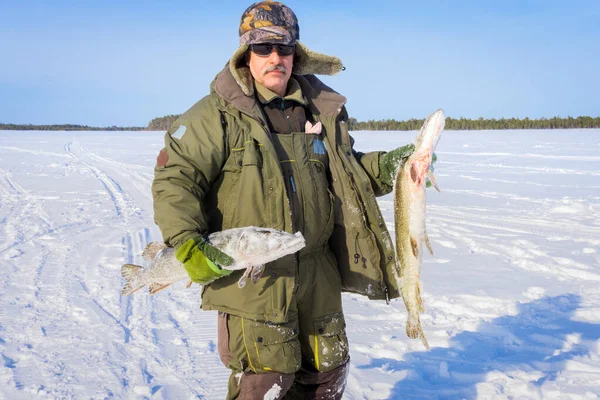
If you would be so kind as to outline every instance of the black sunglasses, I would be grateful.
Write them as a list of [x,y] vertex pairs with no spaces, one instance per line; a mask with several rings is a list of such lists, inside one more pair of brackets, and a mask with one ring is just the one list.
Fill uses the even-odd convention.
[[254,44],[250,45],[250,50],[259,56],[264,57],[269,56],[275,49],[279,56],[288,56],[293,54],[295,50],[295,45],[286,45],[266,43],[259,44]]

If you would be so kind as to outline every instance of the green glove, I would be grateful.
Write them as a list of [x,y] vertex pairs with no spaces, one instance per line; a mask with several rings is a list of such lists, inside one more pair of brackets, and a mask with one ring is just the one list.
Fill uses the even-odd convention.
[[221,277],[232,274],[232,270],[223,269],[219,266],[227,266],[232,265],[234,260],[229,256],[210,244],[202,237],[199,236],[187,241],[176,250],[175,255],[177,259],[183,264],[191,280],[196,283],[203,284],[208,284]]
[[[381,181],[388,186],[393,187],[395,177],[397,170],[412,154],[415,148],[414,144],[408,144],[386,153],[382,158],[380,162],[380,171]],[[434,165],[437,160],[437,155],[433,152],[430,168],[432,174],[434,171]],[[427,178],[426,183],[427,189],[433,185]]]
[[396,173],[398,169],[414,151],[415,147],[414,144],[409,144],[393,150],[384,154],[380,161],[380,179],[382,183],[390,187],[393,187]]

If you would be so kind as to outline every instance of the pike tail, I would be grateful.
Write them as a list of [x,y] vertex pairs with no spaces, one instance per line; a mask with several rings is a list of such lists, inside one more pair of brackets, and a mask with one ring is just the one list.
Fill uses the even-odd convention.
[[136,265],[130,264],[126,264],[121,267],[121,274],[126,281],[126,283],[122,290],[122,295],[125,296],[130,295],[145,286],[145,282],[140,279],[140,274],[143,269],[143,267]]
[[416,303],[414,306],[418,307],[418,312],[413,312],[407,307],[408,312],[408,316],[407,320],[406,329],[407,336],[412,339],[419,338],[427,350],[431,350],[429,344],[426,338],[420,321],[419,312],[422,313],[424,312],[423,299],[421,293],[421,286],[420,282],[417,282],[416,293]]
[[406,332],[408,337],[412,339],[419,338],[428,351],[430,350],[430,346],[426,338],[418,318],[415,320],[409,316],[406,327]]

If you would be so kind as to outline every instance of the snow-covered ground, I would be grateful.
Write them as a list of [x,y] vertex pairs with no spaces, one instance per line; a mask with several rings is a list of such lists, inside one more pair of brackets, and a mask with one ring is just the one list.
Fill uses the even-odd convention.
[[[345,295],[344,304],[352,359],[345,399],[465,399],[600,399],[600,149],[600,130],[570,130],[566,131],[512,131],[444,132],[438,148],[437,176],[442,192],[428,191],[428,230],[436,256],[425,258],[422,276],[427,311],[421,319],[432,348],[428,353],[418,340],[409,340],[404,333],[405,311],[402,301],[368,301],[359,295]],[[222,399],[225,395],[228,372],[220,363],[216,347],[216,314],[199,311],[199,286],[186,290],[182,282],[150,298],[145,292],[122,298],[120,268],[123,263],[143,264],[141,252],[147,242],[161,239],[153,220],[150,189],[155,158],[162,145],[161,132],[2,132],[0,139],[0,399],[65,398],[185,399],[190,398]],[[391,149],[412,140],[416,132],[354,132],[357,150]],[[379,199],[389,227],[393,231],[392,195]]]

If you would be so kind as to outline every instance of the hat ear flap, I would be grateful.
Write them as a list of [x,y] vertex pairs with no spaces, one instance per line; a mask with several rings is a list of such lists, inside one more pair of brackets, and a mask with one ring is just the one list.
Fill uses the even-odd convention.
[[338,57],[330,56],[310,50],[300,42],[296,42],[296,46],[294,60],[293,73],[299,75],[333,75],[343,70],[343,66],[342,62]]
[[249,68],[247,64],[248,59],[247,53],[249,46],[245,44],[240,46],[229,60],[229,69],[236,82],[240,87],[246,96],[252,96],[254,93],[253,79]]

